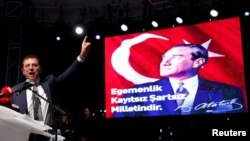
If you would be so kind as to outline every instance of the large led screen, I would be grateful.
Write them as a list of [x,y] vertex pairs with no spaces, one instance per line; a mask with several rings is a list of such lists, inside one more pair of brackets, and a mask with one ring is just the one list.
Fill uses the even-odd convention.
[[[155,30],[145,32],[108,37],[105,38],[105,96],[106,118],[131,117],[158,116],[187,115],[204,114],[219,114],[247,112],[247,98],[245,85],[244,66],[241,35],[240,18],[238,17],[224,19],[195,24]],[[179,92],[181,80],[183,85],[181,90],[186,92]]]

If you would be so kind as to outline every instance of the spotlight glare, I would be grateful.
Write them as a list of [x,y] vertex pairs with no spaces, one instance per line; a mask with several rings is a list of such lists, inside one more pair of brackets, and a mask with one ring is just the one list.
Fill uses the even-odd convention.
[[83,33],[83,28],[78,26],[78,27],[75,28],[75,32],[79,35]]
[[248,11],[244,13],[245,16],[249,16],[249,12]]
[[183,19],[180,17],[176,17],[176,22],[180,24],[183,23]]
[[160,133],[162,133],[162,129],[160,129]]
[[152,21],[152,23],[151,23],[153,27],[156,27],[154,28],[158,27],[158,23],[156,21]]
[[127,31],[128,29],[127,25],[123,24],[121,26],[121,30],[123,31]]
[[213,17],[217,17],[218,15],[218,11],[213,9],[213,10],[210,11],[210,15]]
[[61,39],[58,35],[56,38],[57,41],[60,41]]
[[99,40],[101,38],[100,35],[96,35],[96,39]]

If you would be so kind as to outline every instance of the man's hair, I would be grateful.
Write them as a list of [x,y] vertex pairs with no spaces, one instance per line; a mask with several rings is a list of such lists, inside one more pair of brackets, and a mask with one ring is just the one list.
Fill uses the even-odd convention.
[[173,46],[175,48],[180,47],[184,47],[191,48],[193,50],[191,54],[192,56],[192,58],[190,59],[194,60],[199,58],[203,58],[205,59],[205,63],[204,64],[208,61],[208,52],[206,48],[201,45],[197,44],[181,44]]
[[[26,55],[22,60],[22,65],[23,65],[24,60],[26,60],[30,58],[36,58],[38,61],[39,66],[41,62],[41,61],[39,57],[36,55],[32,55],[34,54],[30,55]],[[24,66],[22,66],[22,67],[23,67]]]

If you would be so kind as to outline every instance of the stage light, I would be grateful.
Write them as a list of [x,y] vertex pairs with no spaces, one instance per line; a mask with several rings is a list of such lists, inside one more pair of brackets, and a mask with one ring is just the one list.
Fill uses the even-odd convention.
[[180,17],[176,17],[176,22],[180,24],[184,23],[183,22],[183,19]]
[[101,38],[100,35],[96,35],[96,40],[99,40]]
[[158,23],[156,21],[152,21],[151,23],[153,27],[157,28],[158,27]]
[[247,11],[245,12],[244,13],[245,16],[249,16],[249,12]]
[[60,41],[61,39],[60,35],[59,37],[58,35],[56,38],[57,41]]
[[76,34],[80,35],[83,34],[84,31],[82,27],[78,26],[75,28],[75,30]]
[[218,15],[218,11],[213,9],[210,11],[210,15],[213,17],[217,17]]
[[121,26],[121,30],[123,31],[127,31],[128,29],[127,25],[123,24]]
[[162,133],[163,132],[161,128],[160,129],[160,133]]

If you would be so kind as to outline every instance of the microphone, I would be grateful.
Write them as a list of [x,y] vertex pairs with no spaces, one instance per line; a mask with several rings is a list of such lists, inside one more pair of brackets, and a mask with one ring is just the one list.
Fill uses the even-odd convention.
[[4,86],[1,91],[0,95],[0,99],[2,97],[8,97],[8,98],[12,96],[12,95],[16,93],[18,96],[20,92],[29,88],[33,86],[35,84],[33,84],[29,82],[25,82],[23,85],[23,86],[16,90],[13,89],[9,86]]
[[11,102],[9,98],[7,97],[4,97],[0,98],[0,104],[3,105],[9,105]]
[[8,98],[12,96],[13,92],[14,92],[11,87],[7,86],[4,86],[1,91],[0,96],[0,98],[4,97]]
[[31,82],[24,82],[23,86],[21,87],[22,88],[16,91],[20,91],[19,92],[27,89],[33,86],[35,84]]
[[20,92],[25,90],[33,86],[34,84],[30,82],[24,82],[23,86],[18,89],[14,90],[13,89],[13,93],[16,93],[14,94],[19,95]]

